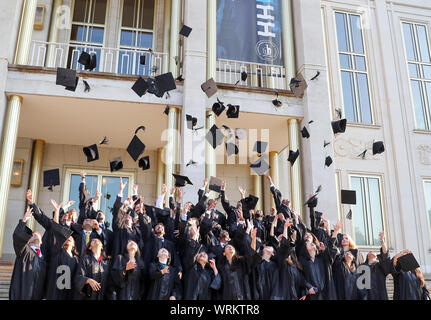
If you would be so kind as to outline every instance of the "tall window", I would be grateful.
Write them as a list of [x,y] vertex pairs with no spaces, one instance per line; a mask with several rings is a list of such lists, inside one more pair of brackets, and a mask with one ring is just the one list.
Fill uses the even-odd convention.
[[338,48],[341,76],[343,95],[344,110],[346,118],[349,122],[365,123],[369,124],[373,123],[368,78],[367,58],[365,52],[360,15],[337,12],[335,14],[338,43]]
[[404,22],[402,23],[403,29],[406,53],[410,80],[412,96],[414,106],[416,123],[416,128],[420,129],[431,130],[431,60],[427,30],[425,25]]
[[68,61],[68,65],[75,69],[84,68],[78,62],[79,56],[82,51],[85,51],[89,53],[95,53],[97,56],[98,64],[95,71],[99,71],[102,61],[101,49],[104,43],[105,31],[105,24],[107,13],[107,0],[74,0],[74,7]]
[[[103,172],[88,170],[86,177],[86,186],[90,194],[90,197],[94,197],[97,191],[101,191],[102,195],[97,205],[97,208],[103,211],[106,216],[106,221],[112,224],[112,208],[119,190],[120,177],[122,177],[123,181],[127,181],[127,186],[123,193],[124,199],[130,194],[133,183],[133,175],[131,174],[123,173],[117,174],[109,172]],[[76,209],[79,213],[79,186],[81,182],[80,170],[74,169],[70,169],[66,171],[65,187],[63,203],[65,203],[69,200],[73,200],[76,203],[71,207]]]
[[426,207],[428,218],[430,225],[430,229],[431,227],[431,180],[426,180],[424,183],[425,189],[425,193]]
[[369,177],[351,176],[351,188],[356,191],[357,205],[352,206],[355,240],[358,245],[373,246],[377,246],[380,244],[379,237],[379,232],[383,231],[383,219],[379,178]]
[[[120,48],[118,68],[118,73],[127,74],[149,75],[152,69],[151,54],[144,52],[153,47],[153,32],[154,12],[155,0],[123,0],[122,18],[120,36]],[[140,64],[140,56],[146,56],[145,65]]]

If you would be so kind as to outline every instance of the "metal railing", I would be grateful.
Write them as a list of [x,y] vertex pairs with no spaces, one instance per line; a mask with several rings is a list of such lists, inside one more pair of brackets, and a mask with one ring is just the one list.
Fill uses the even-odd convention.
[[[82,51],[97,55],[97,67],[93,70],[96,72],[105,72],[119,74],[153,76],[168,72],[168,53],[155,52],[148,49],[132,48],[111,48],[94,45],[89,45],[70,43],[58,43],[39,41],[34,40],[32,43],[30,54],[29,65],[35,66],[54,67],[52,68],[63,67],[78,70],[84,70],[84,67],[77,62]],[[141,56],[145,56],[145,65],[140,64]]]
[[[232,84],[240,86],[254,87],[274,89],[287,89],[287,85],[285,67],[276,65],[261,64],[250,62],[239,61],[222,59],[218,59],[217,62],[216,81],[222,83]],[[243,71],[247,72],[247,77],[246,81],[241,81],[241,75]]]

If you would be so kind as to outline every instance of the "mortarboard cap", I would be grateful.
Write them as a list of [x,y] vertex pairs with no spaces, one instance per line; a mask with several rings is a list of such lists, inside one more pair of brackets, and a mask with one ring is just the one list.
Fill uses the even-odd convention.
[[91,62],[91,58],[90,54],[84,51],[80,54],[78,61],[78,63],[85,66],[89,66]]
[[308,205],[310,207],[316,207],[317,205],[317,194],[316,194],[312,196],[305,202],[304,206],[305,205]]
[[[79,77],[76,77],[75,82],[73,86],[66,86],[65,89],[66,90],[70,91],[75,92],[79,81]],[[89,87],[88,83],[87,82],[86,89],[84,90],[88,91],[90,90]]]
[[223,141],[225,137],[221,130],[215,125],[213,125],[206,135],[206,139],[214,149],[223,142]]
[[83,151],[87,158],[87,162],[90,162],[95,161],[99,159],[99,155],[97,146],[98,145],[94,144],[83,148]]
[[132,87],[132,90],[140,97],[142,97],[147,91],[149,87],[146,81],[141,77],[139,77]]
[[348,204],[355,205],[356,203],[356,191],[354,190],[341,190],[341,203],[344,204]]
[[334,134],[340,133],[344,133],[346,129],[347,119],[343,119],[339,120],[333,121],[331,123]]
[[168,105],[167,105],[164,110],[164,114],[169,115],[170,106]]
[[351,220],[352,218],[352,210],[350,209],[346,216],[346,219]]
[[240,107],[241,106],[237,105],[228,104],[228,110],[226,112],[227,118],[238,118],[239,116],[239,111]]
[[158,207],[154,207],[154,210],[156,214],[156,216],[159,220],[161,218],[170,216],[170,210],[167,208],[163,208],[163,209]]
[[249,196],[244,199],[244,202],[248,209],[250,210],[254,210],[256,206],[259,199],[259,198],[255,196],[250,194]]
[[212,78],[208,80],[201,85],[201,88],[207,96],[209,98],[213,96],[217,91],[217,87],[215,82],[213,78]]
[[291,164],[293,166],[295,162],[299,155],[299,149],[295,152],[291,150],[289,150],[289,153],[288,160]]
[[158,90],[156,86],[155,79],[151,78],[148,78],[146,81],[148,87],[147,91],[149,92],[147,93],[154,94],[158,94]]
[[56,85],[61,85],[67,87],[71,87],[75,85],[76,81],[76,71],[71,69],[61,68],[57,68]]
[[302,98],[304,94],[305,90],[308,86],[305,80],[302,75],[303,74],[299,74],[295,77],[297,78],[292,78],[290,84],[290,88],[296,98]]
[[90,71],[94,70],[97,66],[97,55],[95,54],[91,54],[91,56],[90,61],[88,65],[85,65],[85,70],[89,70]]
[[50,170],[47,170],[43,172],[43,187],[51,187],[55,186],[60,185],[59,169],[54,169]]
[[187,126],[188,129],[193,130],[193,129],[197,124],[197,118],[193,117],[190,115],[186,114],[186,118]]
[[190,34],[192,30],[193,29],[187,26],[188,25],[183,25],[180,31],[180,34],[186,37],[188,37]]
[[121,159],[122,158],[116,158],[110,161],[110,168],[111,172],[114,172],[122,169],[123,167],[123,163]]
[[406,272],[409,271],[413,271],[421,266],[419,264],[412,253],[410,253],[400,257],[397,262],[397,267],[398,265],[401,269],[402,270]]
[[378,141],[373,143],[373,148],[372,146],[373,155],[378,154],[384,153],[385,149],[383,141]]
[[175,79],[174,79],[172,74],[173,73],[169,72],[168,73],[162,74],[155,77],[155,84],[157,88],[157,93],[156,91],[155,96],[162,97],[164,93],[172,90],[176,89]]
[[137,135],[137,132],[142,129],[144,131],[145,131],[145,127],[144,126],[140,126],[135,130],[135,134],[128,146],[127,151],[134,161],[137,161],[138,157],[144,152],[146,146],[145,145],[139,138]]
[[146,63],[146,55],[141,55],[140,58],[140,63],[141,65],[145,65]]
[[214,103],[212,107],[212,111],[217,115],[215,116],[220,116],[220,114],[224,111],[226,107],[224,106],[223,102],[221,102],[217,97],[217,102]]
[[146,170],[150,169],[150,160],[149,156],[144,156],[146,157],[141,158],[138,163],[139,166],[143,171]]
[[268,144],[268,142],[262,141],[256,141],[254,146],[253,151],[258,153],[261,154],[265,152],[267,148]]
[[238,140],[243,140],[247,139],[247,129],[243,128],[236,128],[235,131],[235,135]]
[[301,129],[301,134],[303,138],[307,138],[307,140],[310,136],[310,135],[306,127],[303,127],[302,131]]
[[173,174],[173,175],[175,179],[175,186],[178,187],[183,187],[187,184],[193,185],[193,184],[189,179],[187,176],[177,175],[179,174]]
[[229,142],[225,144],[226,149],[227,153],[228,156],[237,155],[239,152],[239,148],[235,143]]
[[265,174],[270,168],[270,165],[265,161],[263,157],[259,157],[255,162],[250,165],[250,167],[256,174],[260,176]]
[[219,178],[213,177],[211,175],[209,183],[209,190],[216,191],[214,192],[220,193],[221,191],[222,180],[218,179]]
[[327,156],[325,160],[325,166],[330,167],[333,162],[332,158],[329,156]]
[[247,72],[245,71],[244,70],[241,74],[241,79],[242,81],[246,81],[248,76]]

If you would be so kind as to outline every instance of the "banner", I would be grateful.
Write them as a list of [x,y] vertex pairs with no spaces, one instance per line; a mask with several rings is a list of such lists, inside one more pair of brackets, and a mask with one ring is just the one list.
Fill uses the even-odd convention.
[[282,25],[281,4],[281,0],[217,0],[217,58],[221,59],[234,60],[262,64],[283,65],[282,46]]

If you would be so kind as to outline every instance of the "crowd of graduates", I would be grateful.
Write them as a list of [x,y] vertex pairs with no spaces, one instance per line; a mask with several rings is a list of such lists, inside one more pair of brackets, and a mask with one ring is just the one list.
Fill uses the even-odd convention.
[[[112,222],[105,221],[105,214],[95,208],[102,194],[90,197],[85,182],[85,173],[81,173],[79,212],[71,208],[73,200],[64,206],[51,200],[54,209],[53,216],[45,215],[34,202],[31,190],[26,193],[28,206],[23,218],[19,222],[13,234],[13,241],[16,257],[10,288],[10,300],[273,300],[387,300],[386,278],[391,273],[394,279],[394,299],[424,300],[428,298],[424,277],[420,269],[405,271],[399,266],[398,259],[411,253],[405,250],[391,258],[384,240],[384,232],[380,233],[380,253],[369,251],[364,259],[349,235],[341,232],[341,221],[332,226],[322,214],[313,211],[317,204],[317,197],[308,203],[311,224],[308,228],[266,174],[275,205],[267,215],[255,208],[256,203],[245,196],[245,190],[238,188],[242,199],[235,203],[230,202],[225,194],[226,182],[222,183],[219,198],[213,200],[206,191],[208,180],[204,181],[203,187],[198,191],[198,203],[184,202],[182,188],[171,189],[169,198],[164,184],[155,205],[146,204],[143,196],[138,195],[138,187],[133,185],[133,196],[123,199],[123,192],[127,183],[122,181],[112,212]],[[33,217],[45,230],[44,235],[33,231],[25,224]],[[369,281],[360,279],[365,273],[357,272],[361,265],[369,267]],[[224,212],[216,209],[219,200]],[[164,199],[170,199],[165,207]],[[357,283],[369,283],[363,287]]]

